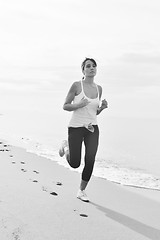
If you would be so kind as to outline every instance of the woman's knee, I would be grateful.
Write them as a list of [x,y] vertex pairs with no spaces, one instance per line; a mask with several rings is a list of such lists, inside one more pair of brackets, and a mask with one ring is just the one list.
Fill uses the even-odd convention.
[[73,162],[75,161],[71,162],[70,160],[70,165],[71,167],[76,169],[77,168],[81,165],[80,164],[79,162]]
[[75,157],[72,156],[71,158],[71,156],[69,152],[70,151],[66,151],[65,156],[67,161],[72,168],[78,168],[80,166],[80,162],[81,162],[80,158],[77,158],[77,156]]
[[79,167],[81,162],[81,158],[76,157],[78,156],[74,157],[69,156],[69,160],[68,158],[67,160],[72,168],[78,168]]

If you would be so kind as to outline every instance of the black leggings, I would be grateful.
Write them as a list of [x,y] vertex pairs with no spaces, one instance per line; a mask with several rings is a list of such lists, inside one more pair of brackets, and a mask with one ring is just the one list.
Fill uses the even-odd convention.
[[81,162],[81,157],[82,143],[84,140],[85,150],[85,159],[84,157],[85,163],[84,168],[82,174],[82,180],[87,181],[89,181],[92,174],[93,169],[95,160],[96,153],[97,153],[99,138],[99,129],[97,125],[94,125],[94,131],[93,133],[84,127],[80,127],[76,128],[70,127],[68,129],[68,134],[69,152],[70,154],[69,163],[72,168],[77,168],[79,167]]

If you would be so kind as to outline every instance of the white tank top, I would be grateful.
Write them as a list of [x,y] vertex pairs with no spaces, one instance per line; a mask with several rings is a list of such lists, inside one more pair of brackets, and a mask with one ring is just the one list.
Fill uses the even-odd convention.
[[76,109],[78,110],[73,111],[71,119],[69,123],[69,127],[81,127],[85,125],[91,124],[93,125],[97,125],[97,109],[99,105],[100,100],[99,99],[99,92],[98,87],[96,84],[98,95],[95,99],[89,98],[85,95],[83,86],[83,82],[81,80],[81,90],[80,94],[79,94],[74,98],[73,103],[77,103],[84,97],[89,101],[91,102],[86,106],[82,108]]

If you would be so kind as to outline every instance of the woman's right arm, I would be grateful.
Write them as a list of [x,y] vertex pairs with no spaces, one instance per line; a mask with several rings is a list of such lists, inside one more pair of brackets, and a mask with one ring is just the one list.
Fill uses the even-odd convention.
[[86,99],[82,98],[80,102],[76,103],[72,103],[72,100],[73,102],[75,95],[76,97],[77,89],[77,82],[74,82],[71,87],[67,95],[65,102],[63,106],[63,109],[67,111],[73,111],[79,109],[77,108],[81,108],[87,105],[88,105],[89,101]]

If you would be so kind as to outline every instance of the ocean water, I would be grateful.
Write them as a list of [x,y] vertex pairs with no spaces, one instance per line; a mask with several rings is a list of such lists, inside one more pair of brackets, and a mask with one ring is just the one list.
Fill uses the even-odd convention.
[[[100,132],[100,141],[93,175],[103,178],[116,183],[129,186],[156,190],[160,191],[160,153],[158,140],[160,135],[159,119],[154,117],[150,118],[145,117],[121,116],[114,116],[107,109],[98,116]],[[66,167],[73,171],[68,165],[64,158],[60,158],[58,154],[58,150],[62,140],[67,138],[67,125],[72,114],[64,111],[62,107],[65,96],[66,89],[46,90],[41,89],[35,90],[30,89],[21,91],[13,89],[6,89],[1,93],[0,98],[1,115],[0,116],[0,128],[1,138],[7,139],[9,143],[23,147],[28,151],[41,155]],[[80,168],[74,171],[82,172],[83,164],[83,156],[82,159],[82,163]],[[84,146],[83,148],[83,154],[84,156]]]

